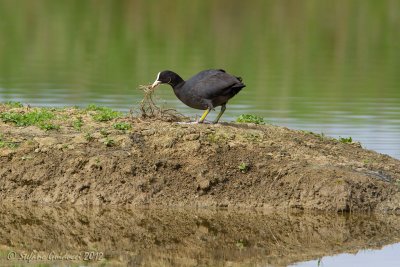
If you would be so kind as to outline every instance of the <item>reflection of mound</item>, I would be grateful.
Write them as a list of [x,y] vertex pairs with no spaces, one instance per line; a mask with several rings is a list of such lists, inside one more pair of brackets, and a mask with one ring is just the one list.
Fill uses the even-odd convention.
[[205,210],[190,211],[181,209],[177,210],[151,209],[128,209],[98,208],[86,209],[82,207],[67,208],[55,207],[3,207],[0,211],[0,243],[18,250],[34,250],[46,252],[52,251],[73,253],[88,250],[103,251],[109,260],[146,266],[153,264],[160,264],[166,266],[217,265],[228,261],[235,265],[247,263],[267,263],[275,265],[285,265],[293,262],[311,259],[331,254],[347,252],[355,252],[360,249],[372,248],[400,241],[400,217],[388,216],[384,218],[362,215],[349,215],[345,216],[321,214],[303,215],[280,214],[276,213],[270,214],[250,212],[211,211]]

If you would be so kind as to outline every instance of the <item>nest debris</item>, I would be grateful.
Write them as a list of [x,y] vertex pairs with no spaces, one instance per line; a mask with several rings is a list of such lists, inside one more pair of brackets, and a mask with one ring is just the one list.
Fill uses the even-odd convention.
[[190,119],[174,109],[168,108],[170,109],[165,109],[157,105],[155,99],[154,94],[155,90],[151,87],[151,83],[147,85],[139,85],[139,89],[144,93],[143,99],[140,101],[139,110],[141,119],[152,119],[173,122],[186,121]]

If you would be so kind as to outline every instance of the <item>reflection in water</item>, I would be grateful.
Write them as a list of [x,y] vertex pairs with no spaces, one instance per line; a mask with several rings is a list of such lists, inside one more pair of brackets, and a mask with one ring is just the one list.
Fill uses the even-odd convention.
[[232,266],[240,266],[252,264],[261,264],[284,265],[295,262],[309,260],[328,255],[347,252],[355,252],[360,249],[375,248],[400,241],[400,217],[392,216],[379,217],[353,214],[349,215],[265,213],[242,211],[163,209],[122,209],[109,207],[105,208],[93,207],[25,206],[12,205],[0,207],[0,263],[8,264],[16,262],[7,261],[6,256],[10,250],[20,253],[34,251],[41,256],[53,252],[57,254],[67,253],[72,255],[86,251],[103,252],[108,264],[121,263],[133,266],[170,266],[223,265],[228,263]]

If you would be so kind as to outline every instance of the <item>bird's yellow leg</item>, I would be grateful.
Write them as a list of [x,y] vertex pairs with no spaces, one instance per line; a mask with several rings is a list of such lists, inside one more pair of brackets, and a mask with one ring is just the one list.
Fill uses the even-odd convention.
[[223,114],[226,109],[226,105],[222,105],[221,108],[221,110],[216,118],[213,123],[218,123],[218,122],[220,118]]
[[212,109],[208,108],[207,109],[203,114],[198,122],[200,123],[204,123],[203,122],[210,111]]

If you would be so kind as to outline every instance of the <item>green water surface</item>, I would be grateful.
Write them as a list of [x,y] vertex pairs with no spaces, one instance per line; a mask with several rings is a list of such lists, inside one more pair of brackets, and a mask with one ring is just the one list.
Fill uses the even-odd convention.
[[[298,1],[284,0],[254,0],[250,1],[230,0],[133,0],[101,1],[77,0],[0,0],[0,101],[16,100],[33,105],[52,106],[103,104],[126,112],[137,104],[142,97],[137,85],[151,83],[159,71],[171,68],[186,79],[201,70],[209,68],[221,68],[242,77],[247,87],[231,101],[222,120],[229,121],[244,113],[258,114],[271,123],[323,133],[334,136],[351,136],[366,147],[400,158],[400,2],[391,0],[343,0],[331,1],[309,0]],[[193,117],[202,113],[186,107],[177,100],[169,87],[163,86],[158,89],[158,96],[165,104]]]

